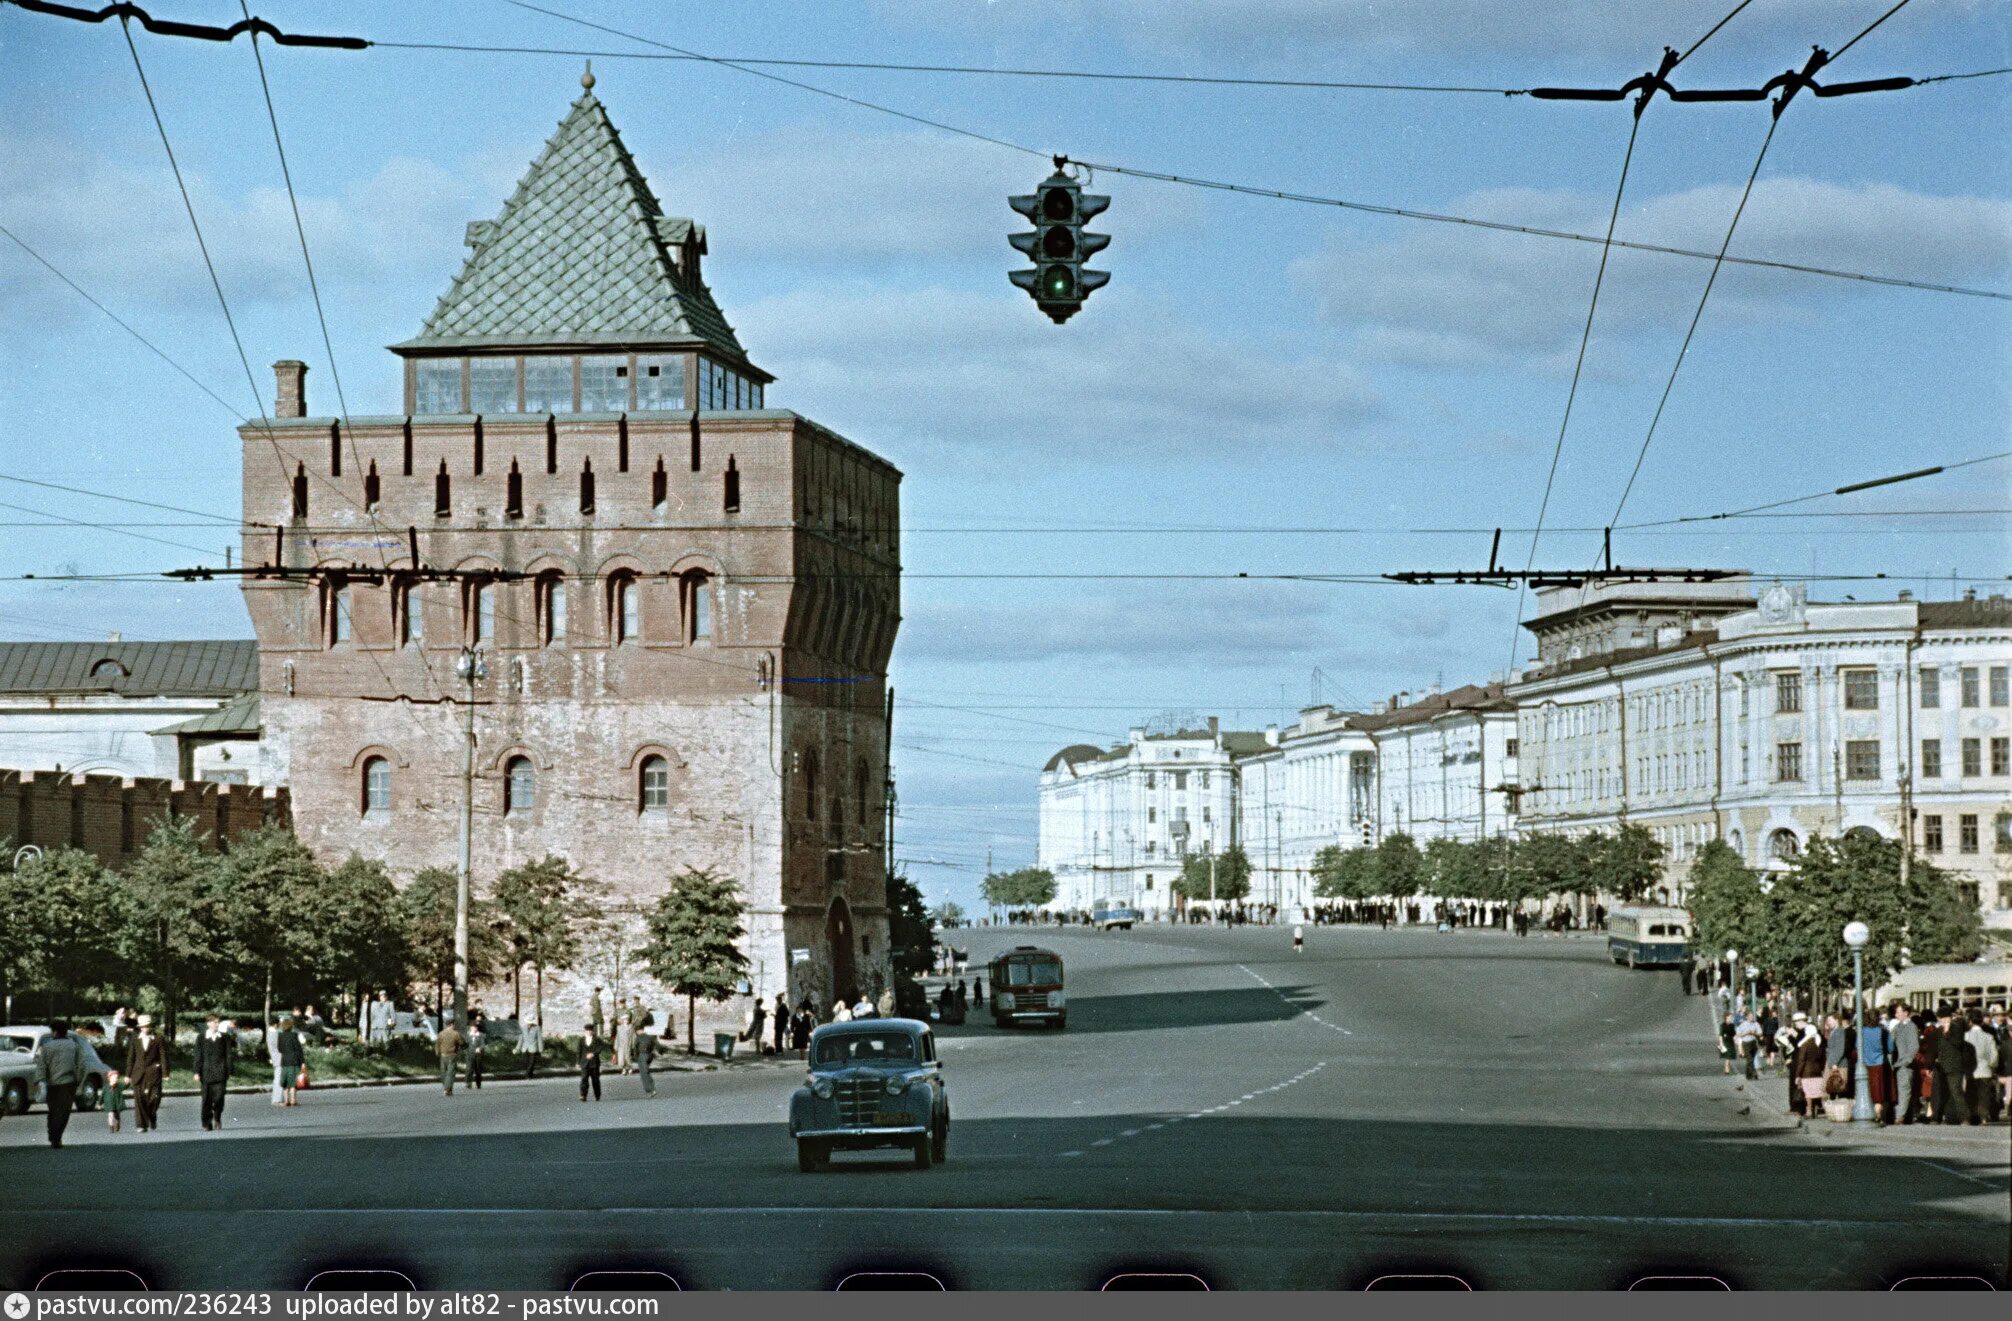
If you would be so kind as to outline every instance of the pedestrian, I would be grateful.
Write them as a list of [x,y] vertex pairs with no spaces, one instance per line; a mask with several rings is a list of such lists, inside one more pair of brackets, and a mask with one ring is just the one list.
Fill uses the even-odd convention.
[[1875,1121],[1880,1127],[1893,1123],[1895,1097],[1892,1064],[1893,1042],[1890,1029],[1875,1018],[1859,1029],[1858,1060],[1865,1073],[1868,1096],[1873,1107]]
[[121,1131],[122,1116],[125,1109],[127,1086],[123,1075],[117,1069],[108,1069],[103,1102],[107,1114],[108,1130],[114,1133]]
[[284,1067],[280,1056],[279,1035],[281,1019],[273,1018],[268,1023],[265,1036],[269,1061],[273,1071],[270,1104],[276,1108],[285,1105]]
[[780,1057],[786,1048],[787,1038],[791,1017],[785,995],[779,991],[776,997],[772,1016],[773,1022],[773,1053]]
[[1998,1090],[1995,1098],[1994,1117],[2012,1119],[2012,1018],[2008,1018],[2003,1006],[1994,1004],[1991,1008],[1989,1026],[1996,1038],[1997,1052],[1996,1080]]
[[1998,1061],[1998,1041],[1985,1025],[1985,1016],[1981,1010],[1974,1009],[1969,1012],[1969,1026],[1964,1035],[1964,1044],[1969,1047],[1966,1101],[1971,1126],[1980,1125],[1992,1117],[1994,1095],[1998,1089],[1995,1080]]
[[235,1037],[223,1030],[219,1016],[212,1012],[206,1018],[205,1032],[197,1041],[193,1071],[201,1089],[201,1121],[204,1131],[221,1129],[228,1086],[234,1062]]
[[969,997],[965,981],[960,978],[956,985],[955,996],[960,1013],[967,1011],[969,1004]]
[[325,1020],[313,1003],[306,1006],[305,1017],[299,1020],[299,1030],[306,1040],[310,1040],[319,1045],[323,1043],[327,1033]]
[[766,1003],[757,996],[753,1001],[748,1018],[740,1035],[740,1039],[751,1043],[758,1054],[762,1052],[762,1044],[766,1019]]
[[627,1011],[618,1013],[613,1040],[614,1063],[619,1075],[626,1076],[631,1070],[631,1061],[636,1033]]
[[1960,1013],[1952,1011],[1938,1039],[1935,1063],[1935,1111],[1940,1124],[1965,1124],[1969,1118],[1967,1102],[1968,1076],[1975,1067],[1974,1050],[1965,1038],[1965,1021]]
[[[896,997],[892,986],[882,986],[874,999],[874,1007],[878,1017],[894,1017],[897,1006]],[[877,984],[880,979],[876,973],[875,980]]]
[[1764,1003],[1759,1019],[1760,1034],[1759,1043],[1766,1071],[1771,1072],[1777,1060],[1778,1039],[1781,1023],[1774,1002],[1770,1000]]
[[1296,923],[1292,930],[1292,948],[1296,955],[1303,953],[1304,943],[1304,930],[1302,925]]
[[[658,1047],[658,1038],[652,1031],[638,1032],[635,1047],[635,1058],[644,1096],[654,1095],[656,1089],[652,1071],[654,1060]],[[756,1046],[759,1050],[759,1039]]]
[[1722,1073],[1729,1076],[1731,1072],[1732,1062],[1737,1052],[1737,1025],[1733,1013],[1729,1010],[1723,1014],[1718,1030],[1718,1046],[1722,1061]]
[[590,1023],[597,1038],[601,1036],[605,1029],[605,1022],[601,999],[601,987],[597,985],[592,988],[590,997],[589,1012]]
[[526,1080],[534,1076],[539,1064],[542,1051],[542,1031],[536,1011],[521,1025],[516,1048],[519,1057],[524,1063]]
[[580,1049],[580,1102],[587,1102],[590,1088],[597,1104],[601,1099],[601,1069],[604,1044],[592,1022],[583,1026],[583,1037]]
[[975,1004],[978,1008],[983,1009],[985,1004],[985,984],[982,976],[973,978],[973,988],[971,998],[971,1003]]
[[443,1021],[442,1027],[435,1039],[436,1052],[444,1095],[452,1098],[457,1079],[458,1057],[464,1044],[464,1038],[453,1017],[448,1015]]
[[1857,1064],[1857,1045],[1848,1022],[1843,1016],[1832,1014],[1824,1018],[1825,1046],[1825,1091],[1827,1097],[1847,1097],[1853,1095]]
[[36,1080],[44,1086],[48,1142],[52,1148],[61,1148],[77,1091],[85,1076],[83,1045],[70,1035],[69,1024],[63,1018],[51,1021],[49,1036],[35,1049],[34,1067]]
[[876,1008],[874,1003],[863,990],[852,1007],[852,1017],[856,1020],[874,1017],[876,1013]]
[[811,1034],[815,1026],[815,1017],[812,1006],[812,1002],[807,995],[802,1001],[791,1021],[790,1046],[803,1059],[807,1054],[807,1049]]
[[131,1085],[137,1128],[144,1133],[158,1128],[158,1111],[167,1070],[165,1043],[153,1032],[153,1017],[142,1013],[124,1063],[124,1072]]
[[1924,1123],[1937,1123],[1937,1104],[1941,1097],[1936,1063],[1939,1053],[1942,1027],[1934,1010],[1925,1008],[1918,1017],[1921,1044],[1916,1056],[1917,1092],[1922,1105],[1921,1118]]
[[290,1107],[299,1105],[297,1094],[301,1079],[305,1072],[304,1042],[292,1018],[282,1018],[276,1038],[276,1048],[283,1087],[283,1105]]
[[1735,1030],[1735,1040],[1736,1052],[1742,1061],[1744,1077],[1748,1080],[1758,1079],[1757,1066],[1761,1037],[1760,1025],[1754,1013],[1750,1010],[1743,1014]]
[[1889,1029],[1892,1044],[1893,1080],[1896,1112],[1894,1118],[1900,1124],[1905,1125],[1914,1123],[1920,1112],[1919,1076],[1916,1062],[1921,1043],[1920,1029],[1913,1019],[1911,1007],[1903,1001],[1894,1001],[1891,1008],[1891,1023]]
[[841,997],[836,1001],[829,1022],[850,1022],[853,1017],[851,1006]]
[[467,1083],[472,1090],[480,1090],[483,1086],[486,1039],[486,1016],[478,1012],[472,1017],[466,1044],[468,1055]]

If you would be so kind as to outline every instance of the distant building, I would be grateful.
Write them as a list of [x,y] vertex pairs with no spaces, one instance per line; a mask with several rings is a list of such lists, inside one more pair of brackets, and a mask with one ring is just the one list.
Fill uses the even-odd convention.
[[1356,726],[1357,716],[1321,704],[1302,709],[1294,726],[1266,729],[1263,746],[1238,757],[1233,768],[1239,801],[1240,840],[1252,864],[1252,903],[1296,908],[1313,899],[1315,857],[1330,845],[1356,846],[1373,841],[1376,810],[1376,751],[1371,737]]
[[[299,836],[329,862],[355,851],[397,870],[458,866],[466,687],[455,670],[465,648],[481,652],[488,672],[475,686],[474,875],[484,890],[503,869],[553,853],[609,885],[621,937],[592,950],[579,977],[643,991],[633,954],[642,912],[688,867],[714,868],[737,881],[746,903],[751,991],[830,1001],[889,977],[884,830],[889,783],[885,675],[900,616],[899,471],[866,449],[765,399],[771,376],[751,362],[705,283],[706,230],[662,210],[588,81],[498,217],[468,226],[468,258],[417,337],[400,344],[406,407],[393,417],[311,414],[302,363],[277,363],[277,417],[240,427],[245,518],[283,529],[285,564],[312,576],[246,581],[245,596],[256,629],[270,774],[290,784]],[[271,560],[275,535],[246,534],[245,564]],[[560,990],[561,1004],[580,1004],[582,984]]]
[[1432,691],[1413,703],[1393,698],[1385,709],[1351,718],[1350,727],[1374,741],[1376,781],[1374,829],[1360,833],[1365,843],[1399,832],[1410,836],[1421,847],[1434,838],[1474,841],[1516,832],[1519,764],[1517,714],[1500,681],[1483,686],[1467,685],[1443,693]]
[[113,639],[102,642],[0,642],[0,767],[23,771],[254,785],[265,783],[259,746],[258,644],[251,640],[135,642]]

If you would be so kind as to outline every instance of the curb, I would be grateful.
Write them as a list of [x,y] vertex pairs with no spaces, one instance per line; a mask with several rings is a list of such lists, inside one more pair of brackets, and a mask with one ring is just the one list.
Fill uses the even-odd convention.
[[[652,1071],[659,1074],[671,1072],[692,1073],[750,1070],[800,1064],[799,1060],[777,1061],[772,1057],[764,1057],[759,1064],[752,1060],[723,1061],[704,1056],[690,1057],[679,1055],[679,1059],[693,1062],[659,1064]],[[313,1082],[307,1090],[311,1092],[431,1084],[440,1085],[438,1074],[424,1074],[362,1079],[337,1079]],[[226,1088],[226,1095],[259,1095],[271,1092],[270,1084],[232,1084]],[[577,1068],[541,1068],[533,1076],[537,1078],[578,1078]],[[524,1075],[513,1070],[498,1070],[485,1075],[485,1082],[529,1081]],[[176,1087],[162,1090],[163,1098],[192,1098],[201,1096],[200,1088]],[[466,1087],[464,1073],[457,1078],[457,1085]]]

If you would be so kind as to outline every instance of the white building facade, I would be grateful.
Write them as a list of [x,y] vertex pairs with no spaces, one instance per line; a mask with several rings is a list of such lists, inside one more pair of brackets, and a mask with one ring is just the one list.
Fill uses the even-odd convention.
[[1666,846],[1667,899],[1682,900],[1690,862],[1707,841],[1721,837],[1755,867],[1787,867],[1811,836],[1866,830],[1901,840],[1972,885],[1989,926],[2012,927],[2012,612],[2007,600],[1811,604],[1801,588],[1781,583],[1762,590],[1755,608],[1715,615],[1708,626],[1663,627],[1652,645],[1584,649],[1577,656],[1545,658],[1509,689],[1517,708],[1524,830],[1612,830],[1625,821],[1646,827]]
[[1266,729],[1263,746],[1235,760],[1239,804],[1239,839],[1252,867],[1249,902],[1286,911],[1303,907],[1314,897],[1314,858],[1329,845],[1358,846],[1373,835],[1376,797],[1375,750],[1369,735],[1354,727],[1355,715],[1326,706],[1304,708],[1293,727]]
[[1485,686],[1468,685],[1407,703],[1394,698],[1387,709],[1354,718],[1353,725],[1374,740],[1376,781],[1374,828],[1364,842],[1399,833],[1409,835],[1421,847],[1436,837],[1473,842],[1516,832],[1518,786],[1518,732],[1515,708],[1498,681]]

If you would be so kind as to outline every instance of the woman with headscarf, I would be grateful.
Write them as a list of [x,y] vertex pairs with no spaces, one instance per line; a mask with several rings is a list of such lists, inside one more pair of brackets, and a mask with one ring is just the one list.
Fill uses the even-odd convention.
[[1804,1115],[1819,1113],[1823,1098],[1823,1080],[1825,1068],[1825,1043],[1822,1035],[1808,1020],[1807,1014],[1797,1011],[1792,1018],[1799,1035],[1789,1065],[1790,1108],[1793,1114]]

